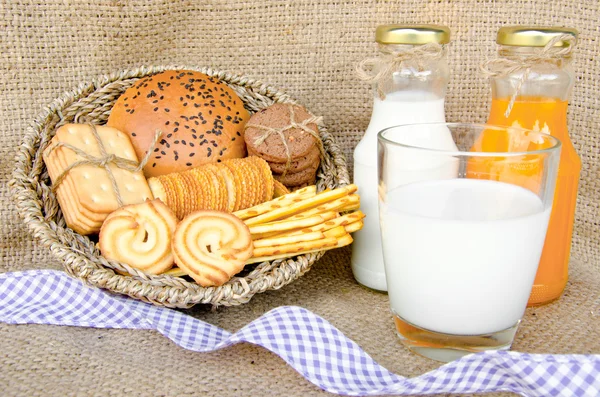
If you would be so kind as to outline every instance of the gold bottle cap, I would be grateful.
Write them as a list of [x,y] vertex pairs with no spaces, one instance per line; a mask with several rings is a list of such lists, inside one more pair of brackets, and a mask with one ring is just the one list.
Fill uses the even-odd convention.
[[401,44],[418,45],[430,43],[447,44],[450,40],[450,31],[447,26],[439,25],[410,25],[391,24],[377,26],[375,38],[376,42],[382,44]]
[[[524,26],[508,26],[498,29],[496,44],[512,46],[542,47],[555,37],[564,34],[568,34],[574,37],[573,45],[575,44],[578,36],[578,31],[572,28],[550,27]],[[565,47],[570,44],[566,41],[560,41],[555,44],[555,47]]]

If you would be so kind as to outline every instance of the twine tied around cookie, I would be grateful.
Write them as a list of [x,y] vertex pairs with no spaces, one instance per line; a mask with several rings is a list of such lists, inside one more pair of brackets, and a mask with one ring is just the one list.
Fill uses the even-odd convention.
[[409,60],[415,62],[419,70],[425,69],[426,62],[439,59],[443,56],[444,48],[441,44],[435,43],[428,43],[403,50],[393,49],[386,46],[381,46],[380,53],[377,57],[367,58],[358,63],[355,72],[358,78],[362,81],[372,84],[376,84],[378,95],[383,100],[386,96],[382,85],[393,75],[393,73],[401,68],[405,62]]
[[[569,34],[563,34],[553,37],[536,55],[526,56],[514,56],[510,57],[506,56],[499,58],[488,60],[480,65],[480,69],[486,77],[505,77],[522,69],[523,73],[516,86],[505,113],[505,117],[508,118],[511,112],[517,97],[529,75],[534,66],[542,64],[556,64],[562,61],[562,59],[569,56],[572,51],[574,36]],[[559,42],[566,42],[567,45],[560,48],[553,48]]]
[[295,120],[294,106],[288,103],[288,107],[290,115],[290,124],[281,128],[277,128],[253,124],[246,124],[245,129],[250,128],[255,128],[264,131],[264,133],[255,139],[254,144],[258,146],[265,142],[266,139],[272,134],[276,134],[280,137],[286,152],[286,164],[282,176],[286,175],[292,162],[292,158],[290,149],[284,133],[285,131],[296,128],[300,129],[310,134],[315,138],[322,158],[325,154],[324,148],[318,132],[308,127],[309,124],[318,124],[322,122],[322,117],[313,115],[299,123]]
[[52,190],[54,193],[72,169],[84,165],[92,165],[104,168],[108,175],[116,195],[118,206],[122,207],[124,204],[116,179],[109,165],[113,164],[119,168],[133,172],[141,171],[148,161],[158,140],[162,134],[161,130],[156,130],[153,140],[148,150],[143,158],[139,163],[135,161],[116,156],[116,154],[108,153],[97,131],[95,125],[90,124],[92,134],[97,141],[100,152],[100,157],[95,157],[75,146],[64,142],[57,142],[51,149],[51,151],[55,150],[60,147],[68,148],[83,159],[74,162],[64,169],[62,173],[57,177],[52,186]]

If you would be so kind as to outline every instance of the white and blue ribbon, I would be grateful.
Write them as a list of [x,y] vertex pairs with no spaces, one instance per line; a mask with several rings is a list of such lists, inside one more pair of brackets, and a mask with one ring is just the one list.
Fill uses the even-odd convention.
[[211,352],[242,342],[259,345],[276,354],[313,384],[329,392],[345,395],[417,395],[447,393],[470,393],[500,391],[508,391],[531,397],[554,396],[600,396],[600,355],[546,355],[501,351],[473,354],[444,365],[435,370],[414,378],[406,378],[392,373],[378,364],[355,343],[324,319],[305,309],[293,306],[274,308],[233,334],[178,311],[149,304],[124,296],[114,295],[99,289],[91,288],[59,271],[47,270],[30,271],[0,274],[0,321],[11,324],[46,324],[103,328],[149,329],[156,330],[183,348],[197,352]]

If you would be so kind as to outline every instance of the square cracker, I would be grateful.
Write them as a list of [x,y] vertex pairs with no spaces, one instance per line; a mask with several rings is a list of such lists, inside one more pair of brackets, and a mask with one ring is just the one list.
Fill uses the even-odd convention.
[[[106,169],[92,165],[83,165],[72,168],[65,179],[68,189],[58,189],[57,194],[62,190],[66,193],[75,197],[64,197],[58,201],[75,200],[77,204],[69,206],[71,211],[79,211],[83,218],[92,218],[92,225],[119,207],[116,195]],[[48,164],[54,164],[48,170],[53,181],[66,167],[75,162],[84,159],[69,148],[62,146],[57,146],[61,142],[71,145],[97,158],[101,157],[100,146],[93,134],[91,125],[82,124],[68,124],[59,128],[44,153],[44,161]],[[119,168],[114,164],[109,164],[110,169],[114,176],[122,198],[124,205],[144,202],[147,198],[152,199],[152,195],[142,171],[134,172]],[[138,162],[137,158],[129,137],[117,129],[104,126],[96,126],[96,130],[107,153]],[[75,215],[70,218],[77,219],[81,217]],[[52,167],[54,172],[49,172]]]
[[[107,214],[98,214],[92,213],[82,208],[78,201],[75,189],[72,186],[72,182],[67,175],[61,185],[57,187],[56,193],[56,197],[68,226],[77,232],[83,235],[90,234],[101,227],[103,220]],[[46,158],[45,163],[52,181],[56,179],[64,168],[57,164],[58,157],[55,152],[50,158]]]
[[[75,186],[70,174],[67,174],[64,178],[61,184],[57,189],[57,198],[62,209],[65,205],[60,200],[65,201],[72,209],[83,216],[87,219],[94,222],[102,222],[106,217],[107,213],[90,211],[84,207],[81,206]],[[67,166],[67,164],[58,151],[54,151],[45,162],[47,169],[52,180],[56,180],[62,172]]]

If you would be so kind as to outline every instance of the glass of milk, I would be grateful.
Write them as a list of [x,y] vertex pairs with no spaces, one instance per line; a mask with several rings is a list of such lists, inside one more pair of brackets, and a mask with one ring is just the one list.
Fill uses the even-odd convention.
[[[526,307],[540,258],[551,209],[560,153],[560,141],[544,133],[517,128],[465,123],[427,123],[396,126],[382,130],[378,135],[378,198],[384,265],[389,298],[397,333],[404,345],[418,354],[441,361],[450,361],[470,353],[486,350],[509,349]],[[519,144],[504,145],[521,151],[485,152],[486,145],[476,143],[499,139]],[[435,140],[422,137],[446,136],[449,131],[457,150],[448,150],[427,144]]]

